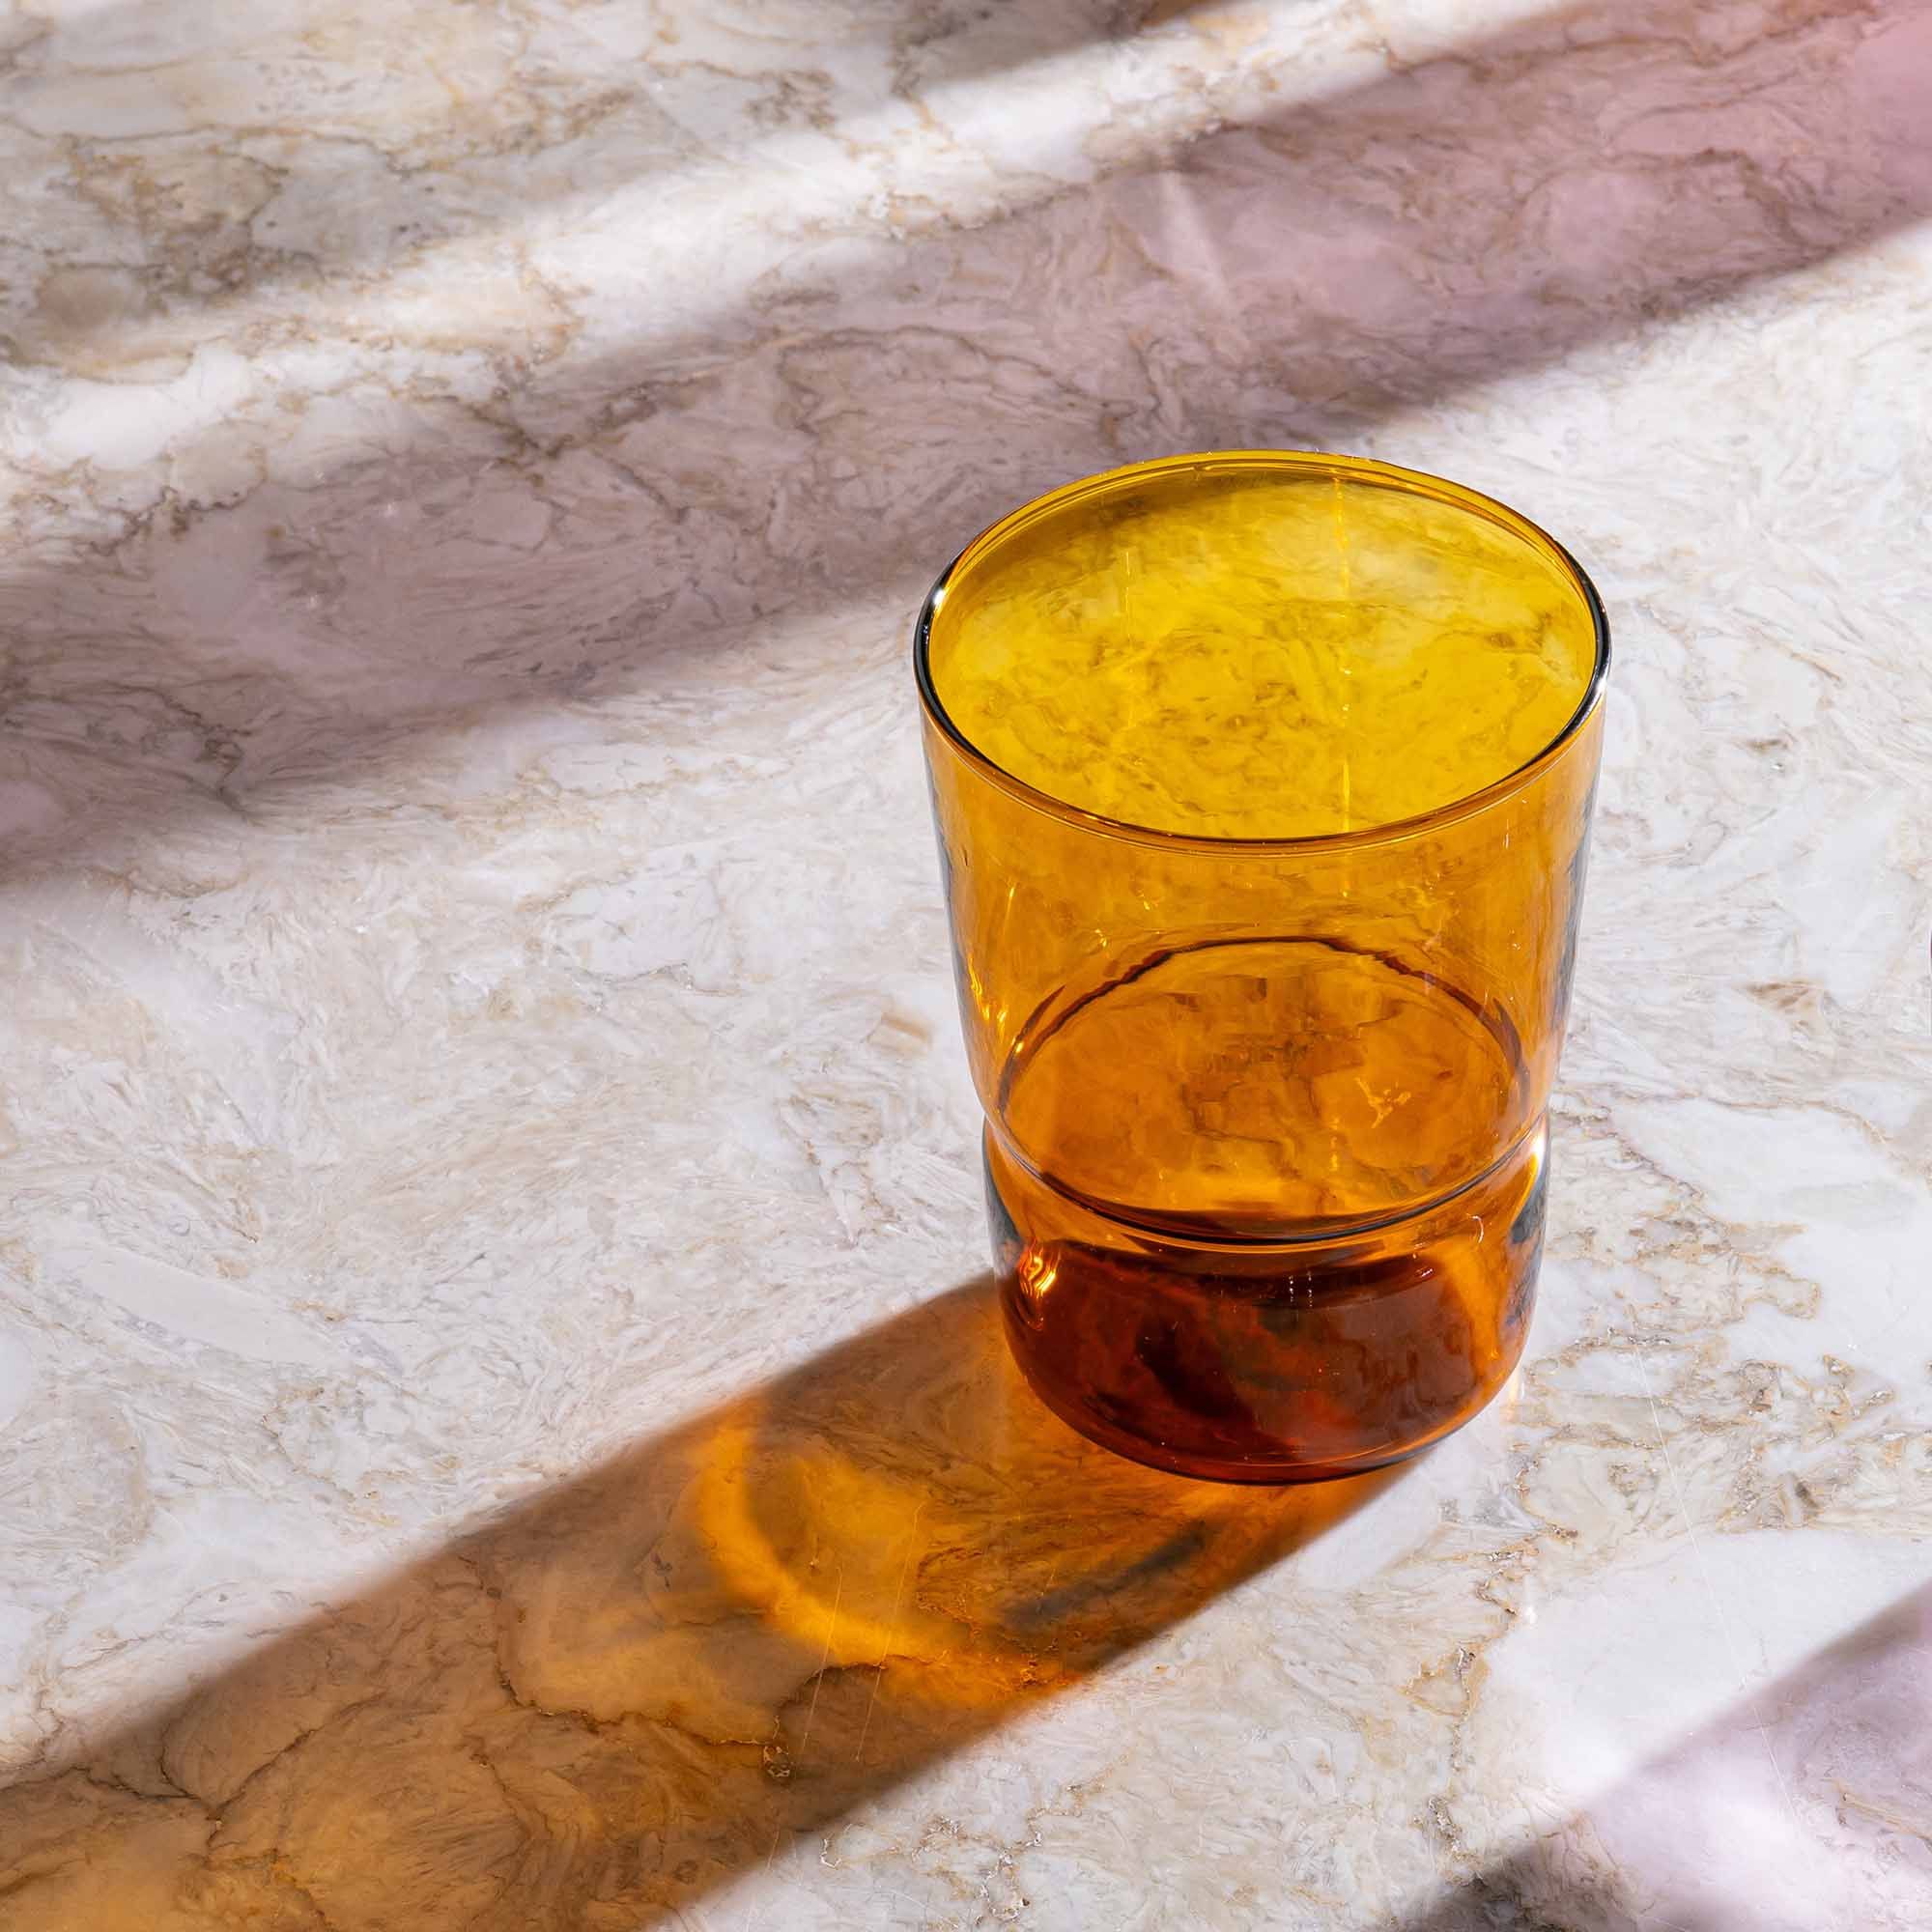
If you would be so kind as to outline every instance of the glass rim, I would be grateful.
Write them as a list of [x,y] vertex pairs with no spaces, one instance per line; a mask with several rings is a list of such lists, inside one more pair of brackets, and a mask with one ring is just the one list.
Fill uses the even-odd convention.
[[[1128,464],[1059,486],[1008,513],[980,531],[942,569],[922,605],[914,629],[914,668],[923,709],[928,719],[981,775],[1016,800],[1060,821],[1122,841],[1225,853],[1305,853],[1400,842],[1473,815],[1526,788],[1575,740],[1603,698],[1611,657],[1608,619],[1596,586],[1569,550],[1533,521],[1494,497],[1443,477],[1373,459],[1313,450],[1246,449],[1183,453]],[[1298,469],[1424,496],[1488,519],[1542,549],[1570,580],[1590,616],[1595,649],[1589,680],[1574,711],[1554,735],[1529,758],[1487,784],[1421,813],[1345,831],[1298,835],[1232,837],[1176,831],[1118,819],[1073,805],[1008,772],[970,740],[940,700],[930,669],[932,621],[962,564],[1055,507],[1138,475],[1220,467]]]

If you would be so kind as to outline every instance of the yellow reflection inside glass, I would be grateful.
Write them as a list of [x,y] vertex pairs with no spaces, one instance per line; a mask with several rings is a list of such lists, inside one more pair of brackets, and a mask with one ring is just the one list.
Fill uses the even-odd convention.
[[1479,791],[1526,764],[1562,733],[1589,688],[1597,644],[1589,613],[1562,554],[1529,525],[1454,484],[1390,489],[1385,473],[1325,457],[1293,464],[1225,457],[1154,466],[1065,490],[995,527],[962,557],[932,618],[928,661],[938,700],[967,741],[1005,771],[1061,802],[1139,827],[1216,838],[1302,838],[1361,829],[1419,815]]

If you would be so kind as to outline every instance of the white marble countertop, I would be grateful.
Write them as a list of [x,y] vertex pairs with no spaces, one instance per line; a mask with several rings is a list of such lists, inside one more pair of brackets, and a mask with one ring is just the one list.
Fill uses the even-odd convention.
[[[8,1932],[498,1932],[930,1927],[1901,1932],[1932,1921],[1932,14],[1899,0],[1609,0],[1029,1],[689,0],[18,0],[0,14],[0,1925]],[[1478,1425],[1393,1481],[1276,1496],[1167,1482],[1086,1449],[1015,1392],[989,1324],[979,1179],[906,670],[907,621],[929,576],[986,519],[1047,486],[1143,454],[1269,442],[1349,448],[1453,474],[1517,502],[1581,553],[1610,603],[1619,647],[1538,1322],[1519,1378]]]

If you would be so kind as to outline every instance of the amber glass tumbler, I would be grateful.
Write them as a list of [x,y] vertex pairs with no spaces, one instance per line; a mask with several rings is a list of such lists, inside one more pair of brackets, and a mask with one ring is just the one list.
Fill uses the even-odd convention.
[[1340,1476],[1407,1456],[1474,1416],[1506,1379],[1525,1341],[1544,1221],[1547,1107],[1563,1033],[1598,761],[1608,637],[1600,600],[1569,554],[1520,516],[1466,488],[1374,462],[1310,453],[1240,452],[1151,462],[1073,484],[1014,513],[979,537],[939,579],[921,615],[914,653],[969,1058],[985,1115],[986,1189],[1009,1339],[1031,1386],[1074,1428],[1128,1456],[1200,1477],[1272,1482]]

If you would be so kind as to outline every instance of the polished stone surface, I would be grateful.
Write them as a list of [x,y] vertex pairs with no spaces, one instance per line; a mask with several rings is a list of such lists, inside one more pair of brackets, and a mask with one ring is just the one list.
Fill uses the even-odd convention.
[[[36,0],[0,13],[0,1926],[11,1932],[900,1927],[1901,1932],[1932,1922],[1931,674],[1923,610],[1932,486],[1932,14],[1902,0],[1592,0],[1556,12],[1498,0],[880,1],[522,0],[412,9],[372,0]],[[1280,1496],[1175,1484],[1086,1449],[1015,1389],[990,1327],[976,1155],[905,667],[907,619],[931,573],[991,515],[1068,476],[1173,448],[1340,446],[1452,474],[1512,500],[1573,543],[1606,592],[1620,643],[1537,1329],[1514,1387],[1463,1436],[1392,1480]]]

